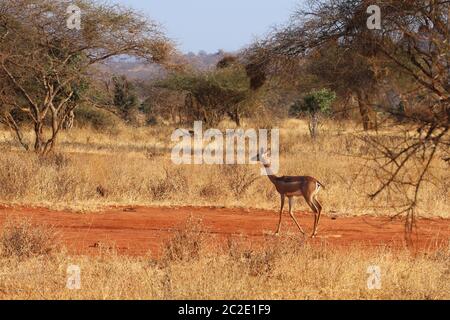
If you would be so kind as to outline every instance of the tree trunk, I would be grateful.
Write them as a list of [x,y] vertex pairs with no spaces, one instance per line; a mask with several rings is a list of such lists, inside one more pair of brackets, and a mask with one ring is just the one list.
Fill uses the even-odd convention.
[[72,129],[74,122],[75,115],[73,110],[71,110],[66,116],[63,121],[63,129],[67,131],[71,129]]
[[313,113],[310,117],[309,128],[310,134],[312,139],[315,140],[317,136],[318,130],[319,117],[317,113]]
[[241,119],[238,108],[237,106],[234,110],[227,112],[228,116],[230,117],[232,121],[234,121],[237,127],[240,127],[241,123]]
[[358,98],[358,103],[361,116],[364,130],[366,131],[370,130],[377,129],[376,113],[375,115],[372,109],[371,111],[368,95],[364,92],[360,91],[359,90],[357,94]]
[[44,146],[43,137],[43,127],[42,123],[38,122],[39,123],[35,123],[34,130],[35,136],[34,151],[37,153],[42,153],[43,151]]
[[58,115],[58,111],[52,104],[51,107],[51,115],[52,127],[51,136],[44,144],[43,154],[47,154],[52,151],[54,146],[56,142],[56,140],[60,127],[61,123],[59,122]]
[[238,111],[236,109],[235,114],[235,122],[237,127],[240,127],[241,125],[241,121],[240,116]]
[[51,137],[48,139],[45,138],[43,131],[44,125],[44,120],[39,122],[35,123],[34,130],[35,136],[34,151],[39,154],[43,155],[49,153],[53,148],[56,142],[56,137],[58,133],[59,125],[56,111],[52,116]]

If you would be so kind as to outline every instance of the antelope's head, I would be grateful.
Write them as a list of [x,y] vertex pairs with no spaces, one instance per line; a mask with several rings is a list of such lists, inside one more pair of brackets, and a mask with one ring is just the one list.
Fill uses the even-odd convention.
[[253,161],[258,161],[262,163],[264,165],[270,165],[270,158],[267,151],[265,151],[262,147],[255,157],[252,158]]

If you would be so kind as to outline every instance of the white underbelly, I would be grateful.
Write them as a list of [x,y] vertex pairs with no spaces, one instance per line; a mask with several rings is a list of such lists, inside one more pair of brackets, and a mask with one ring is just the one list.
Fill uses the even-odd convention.
[[286,193],[286,196],[302,196],[302,193],[299,191],[295,192]]

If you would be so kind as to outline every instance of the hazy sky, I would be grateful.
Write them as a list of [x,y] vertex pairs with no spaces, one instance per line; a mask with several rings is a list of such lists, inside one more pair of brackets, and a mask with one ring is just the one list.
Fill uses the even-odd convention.
[[301,4],[303,0],[115,0],[115,2],[129,6],[143,12],[151,18],[163,24],[166,32],[178,45],[180,50],[184,52],[204,50],[212,54],[221,48],[227,51],[235,51],[250,43],[256,37],[263,36],[273,26],[286,23],[291,13]]

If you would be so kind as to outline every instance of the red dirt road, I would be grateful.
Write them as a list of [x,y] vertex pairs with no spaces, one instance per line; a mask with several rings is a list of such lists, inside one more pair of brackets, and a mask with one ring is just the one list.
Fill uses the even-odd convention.
[[[95,254],[101,245],[108,246],[114,245],[121,254],[138,255],[150,252],[157,255],[160,251],[164,241],[170,238],[174,231],[183,227],[190,216],[202,219],[205,229],[212,237],[216,235],[223,239],[231,237],[241,237],[253,242],[260,242],[271,235],[275,229],[278,221],[278,214],[273,211],[200,207],[123,207],[111,208],[95,213],[76,213],[53,211],[42,208],[9,208],[0,206],[0,225],[8,218],[31,218],[33,222],[53,225],[57,229],[70,252],[74,254]],[[397,247],[404,245],[404,224],[402,220],[383,217],[335,217],[322,216],[320,225],[318,238],[306,240],[315,243],[325,242],[331,245],[346,246],[355,244],[369,246],[387,245]],[[432,248],[442,244],[448,244],[450,237],[450,219],[419,219],[417,225],[417,232],[414,236],[416,247],[423,249]],[[312,214],[297,212],[296,216],[306,232],[311,232],[313,221]],[[281,232],[299,233],[289,215],[284,213]]]

